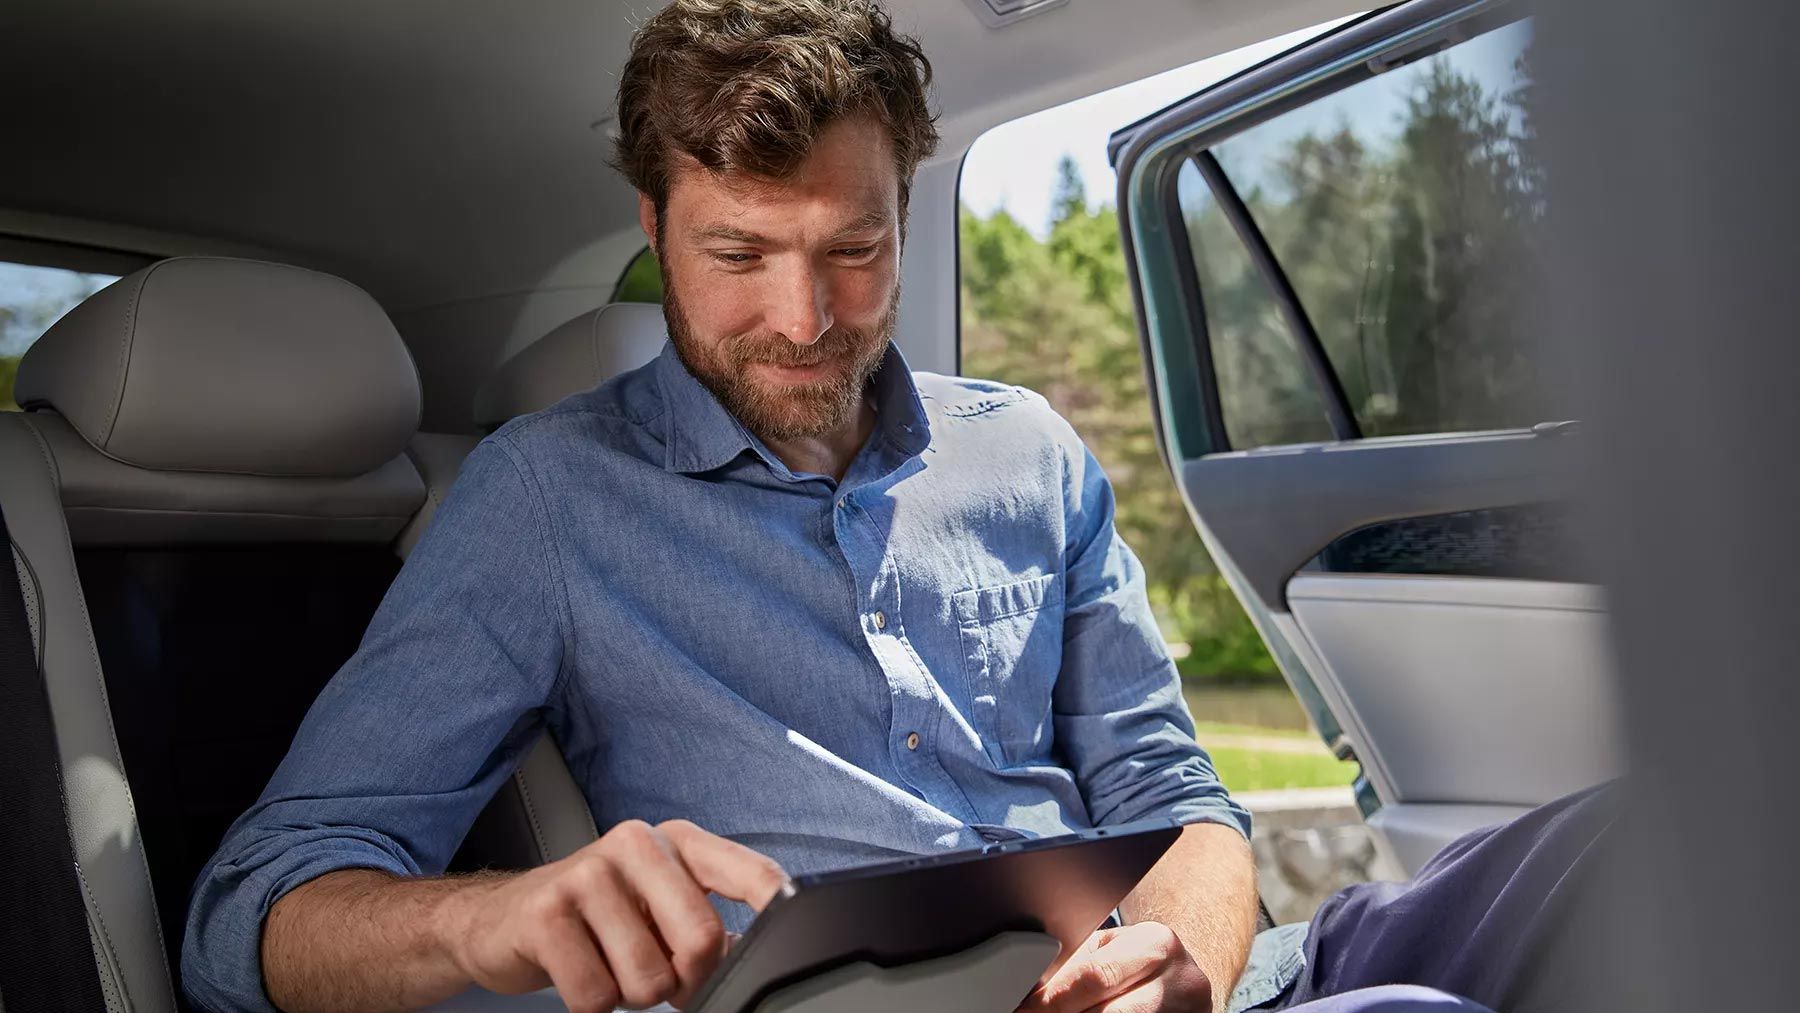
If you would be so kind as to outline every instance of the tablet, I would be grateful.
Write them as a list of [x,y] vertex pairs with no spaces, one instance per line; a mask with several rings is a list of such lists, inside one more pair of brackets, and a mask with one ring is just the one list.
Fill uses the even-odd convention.
[[857,961],[892,967],[961,952],[1009,930],[1044,931],[1061,945],[1058,964],[1099,926],[1179,836],[1182,827],[1173,820],[1154,820],[1053,837],[1001,842],[979,848],[796,877],[764,910],[687,1007],[693,1013],[748,1013],[770,993],[796,982]]

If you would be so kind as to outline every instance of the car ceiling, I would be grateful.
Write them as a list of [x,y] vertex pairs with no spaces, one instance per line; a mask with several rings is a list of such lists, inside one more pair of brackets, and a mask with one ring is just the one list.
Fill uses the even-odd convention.
[[[90,2],[8,0],[0,8],[0,93],[6,96],[0,166],[0,230],[162,254],[181,251],[256,252],[334,271],[364,284],[394,310],[542,290],[576,252],[635,227],[635,204],[629,189],[605,163],[612,101],[631,30],[656,4],[585,0],[385,0]],[[1000,30],[985,28],[962,0],[898,0],[890,5],[899,28],[919,36],[934,64],[946,159],[958,159],[981,130],[1019,115],[1357,9],[1338,0],[1080,0]]]

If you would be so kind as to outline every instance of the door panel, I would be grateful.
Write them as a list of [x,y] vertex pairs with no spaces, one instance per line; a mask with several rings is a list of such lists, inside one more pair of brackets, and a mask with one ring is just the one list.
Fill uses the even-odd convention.
[[1384,836],[1396,857],[1408,874],[1416,873],[1421,866],[1446,845],[1468,832],[1508,821],[1528,811],[1526,807],[1479,805],[1403,803],[1384,807],[1367,819],[1368,824]]
[[1556,501],[1566,490],[1567,440],[1552,430],[1423,437],[1401,437],[1279,447],[1208,455],[1182,465],[1182,484],[1193,509],[1266,607],[1283,608],[1282,594],[1289,577],[1343,535],[1377,522],[1507,505]]
[[1358,800],[1411,869],[1453,837],[1619,772],[1605,606],[1564,536],[1576,429],[1540,365],[1546,334],[1531,302],[1545,189],[1533,154],[1530,31],[1521,8],[1494,0],[1416,0],[1359,20],[1121,131],[1114,140],[1123,236],[1162,445],[1198,530],[1328,744],[1363,764]]
[[1447,802],[1532,806],[1615,775],[1620,767],[1601,596],[1592,585],[1499,579],[1301,574],[1288,583],[1288,598],[1298,626],[1322,661],[1315,677],[1332,685],[1347,711],[1338,716],[1383,799],[1392,803]]

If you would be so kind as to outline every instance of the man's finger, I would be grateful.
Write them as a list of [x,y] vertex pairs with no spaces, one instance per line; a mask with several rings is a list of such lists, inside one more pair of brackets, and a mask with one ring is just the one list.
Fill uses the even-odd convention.
[[1085,944],[1051,979],[1019,1007],[1029,1013],[1083,1013],[1127,992],[1156,975],[1168,964],[1172,954],[1165,938],[1172,934],[1166,927],[1153,923],[1144,923],[1115,930],[1103,930],[1090,937],[1091,947]]
[[579,899],[582,914],[598,943],[625,1005],[636,1009],[651,1006],[674,995],[679,987],[679,979],[660,941],[651,929],[633,886],[616,866],[609,862],[594,862],[589,875],[608,879],[580,892]]
[[676,848],[682,860],[702,887],[727,898],[746,902],[759,912],[787,885],[788,878],[783,870],[771,859],[728,839],[714,835],[684,820],[660,824],[659,828]]
[[713,971],[727,951],[727,938],[722,922],[671,841],[659,830],[650,830],[623,843],[622,870],[632,880],[636,893],[643,901],[681,982],[677,999],[690,997]]
[[618,1005],[621,995],[585,923],[573,910],[552,919],[544,926],[531,955],[549,978],[559,997],[572,1013],[609,1013]]

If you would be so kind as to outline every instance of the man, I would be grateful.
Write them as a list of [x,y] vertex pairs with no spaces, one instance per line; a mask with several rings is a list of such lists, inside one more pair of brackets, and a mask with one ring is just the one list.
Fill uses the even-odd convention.
[[[351,659],[319,698],[263,797],[235,824],[196,886],[183,955],[184,988],[203,1009],[383,1009],[430,1004],[476,983],[504,993],[554,986],[573,1011],[688,998],[785,874],[1157,816],[1188,822],[1178,843],[1121,906],[1126,925],[1099,933],[1027,1005],[1061,1011],[1220,1010],[1250,953],[1256,905],[1245,812],[1229,799],[1200,747],[1146,602],[1139,563],[1113,531],[1111,488],[1077,437],[1036,395],[1003,385],[913,373],[891,345],[910,178],[938,140],[925,99],[930,65],[871,0],[681,0],[641,26],[620,84],[620,168],[640,192],[640,220],[664,271],[670,345],[655,363],[502,428],[478,448]],[[523,873],[436,877],[476,814],[545,724],[554,732],[605,833],[570,859]],[[1270,998],[1298,974],[1297,933],[1271,938],[1258,980]]]

